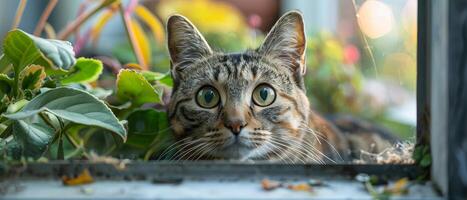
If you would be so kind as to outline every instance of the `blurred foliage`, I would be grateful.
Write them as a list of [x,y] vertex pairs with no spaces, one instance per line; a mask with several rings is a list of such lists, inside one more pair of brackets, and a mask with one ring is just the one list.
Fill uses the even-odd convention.
[[344,64],[344,50],[343,45],[328,33],[321,33],[307,39],[307,71],[305,79],[305,84],[308,90],[308,96],[312,103],[312,107],[321,112],[328,113],[336,113],[340,112],[349,113],[359,113],[362,109],[361,100],[361,95],[363,76],[361,72],[353,64]]
[[213,47],[221,48],[226,51],[239,51],[244,49],[249,38],[249,28],[246,23],[246,21],[241,12],[231,5],[225,2],[208,0],[194,0],[189,2],[182,0],[162,0],[155,9],[162,19],[167,19],[172,14],[177,13],[186,17],[202,32],[209,44]]
[[[386,112],[390,105],[384,104],[376,106],[372,104],[373,98],[366,93],[363,87],[368,78],[375,75],[366,75],[365,71],[361,67],[358,48],[351,44],[343,44],[334,36],[329,33],[322,32],[308,37],[307,42],[307,72],[305,76],[305,85],[307,89],[307,94],[313,108],[323,114],[327,115],[340,114],[345,113],[364,118],[390,130],[402,139],[406,139],[413,140],[415,131],[413,126],[399,122],[393,119],[388,118]],[[403,67],[408,67],[403,63],[393,63],[383,66],[382,77],[393,77],[395,76],[387,71],[394,71]],[[404,74],[396,77],[409,82],[415,82],[415,73],[404,72]],[[416,87],[413,83],[412,87]],[[409,63],[414,65],[416,63]]]

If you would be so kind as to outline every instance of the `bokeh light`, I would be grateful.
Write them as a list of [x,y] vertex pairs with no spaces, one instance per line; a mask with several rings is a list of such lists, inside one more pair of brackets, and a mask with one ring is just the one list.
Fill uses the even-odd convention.
[[394,16],[392,11],[390,7],[380,1],[374,0],[366,0],[362,5],[358,11],[357,16],[358,23],[363,33],[370,38],[375,39],[383,36],[390,32],[393,28],[394,24]]

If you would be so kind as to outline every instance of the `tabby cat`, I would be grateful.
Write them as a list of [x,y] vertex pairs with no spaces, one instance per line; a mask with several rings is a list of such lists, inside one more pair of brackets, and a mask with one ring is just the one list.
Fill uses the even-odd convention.
[[[171,159],[191,160],[208,159],[251,160],[267,160],[291,163],[322,163],[339,162],[349,160],[353,152],[358,152],[362,149],[369,151],[379,151],[391,143],[391,137],[375,133],[371,125],[361,122],[336,120],[343,128],[347,127],[350,130],[341,132],[337,127],[310,109],[310,103],[306,97],[303,78],[306,70],[305,61],[306,40],[303,19],[299,12],[293,11],[287,13],[280,18],[266,37],[264,42],[257,50],[250,50],[240,53],[228,53],[214,52],[200,33],[184,16],[172,15],[167,21],[168,47],[171,59],[171,73],[174,81],[174,85],[168,111],[170,123],[177,142],[167,149],[175,151]],[[356,132],[348,131],[356,128],[360,130]]]

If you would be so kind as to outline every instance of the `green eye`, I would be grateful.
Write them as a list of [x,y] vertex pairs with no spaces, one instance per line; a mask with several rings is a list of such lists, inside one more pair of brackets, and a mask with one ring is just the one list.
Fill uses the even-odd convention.
[[199,90],[196,97],[196,101],[198,105],[204,108],[212,108],[219,104],[220,99],[219,94],[216,89],[210,86],[205,86]]
[[266,84],[262,84],[258,86],[257,86],[253,92],[253,95],[252,95],[254,103],[258,105],[263,107],[268,106],[273,103],[276,97],[276,94],[273,88],[270,86]]

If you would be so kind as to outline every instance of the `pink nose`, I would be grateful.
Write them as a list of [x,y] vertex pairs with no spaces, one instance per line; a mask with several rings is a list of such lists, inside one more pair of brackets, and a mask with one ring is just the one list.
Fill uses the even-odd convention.
[[240,132],[242,128],[246,126],[246,123],[241,121],[237,121],[233,122],[229,122],[225,124],[226,127],[231,130],[234,135],[238,135]]

